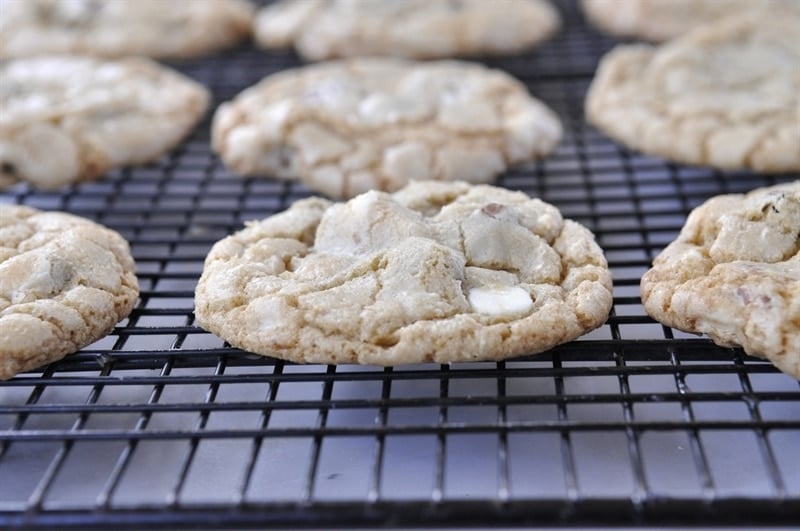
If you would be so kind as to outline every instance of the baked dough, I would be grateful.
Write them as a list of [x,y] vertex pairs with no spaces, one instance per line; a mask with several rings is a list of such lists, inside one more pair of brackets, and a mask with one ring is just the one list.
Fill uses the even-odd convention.
[[18,373],[58,360],[107,335],[117,322],[129,314],[139,296],[134,262],[127,243],[118,233],[85,219],[59,212],[41,212],[28,207],[3,205],[0,209],[0,379],[7,379]]
[[20,57],[48,54],[83,54],[106,57],[117,57],[137,55],[162,58],[194,57],[234,45],[250,34],[255,7],[245,0],[6,0],[0,10],[0,57]]
[[658,47],[643,45],[618,46],[603,59],[587,96],[586,111],[588,120],[616,140],[641,152],[688,164],[705,165],[725,169],[750,169],[763,172],[787,172],[800,170],[800,16],[755,16],[750,12],[705,26]]
[[637,37],[652,41],[662,41],[669,40],[701,25],[715,22],[732,14],[758,9],[767,11],[774,14],[778,11],[791,10],[800,15],[800,3],[795,0],[582,0],[581,5],[586,18],[595,26],[608,33],[621,37]]
[[243,175],[299,179],[308,187],[333,197],[351,197],[372,189],[395,191],[411,180],[464,180],[476,183],[490,182],[510,165],[522,164],[552,151],[563,135],[559,118],[542,103],[531,96],[523,84],[503,72],[472,63],[455,61],[419,62],[388,58],[377,58],[315,64],[274,74],[217,108],[212,127],[213,148],[233,171]]
[[13,60],[0,65],[0,189],[24,180],[38,188],[51,189],[78,182],[96,179],[114,167],[156,160],[184,138],[205,113],[209,98],[208,90],[189,78],[149,60],[140,58],[115,61],[69,56],[55,56]]
[[258,13],[254,28],[256,43],[267,48],[294,46],[300,55],[307,60],[317,60],[361,56],[396,56],[421,59],[442,58],[469,55],[510,54],[528,49],[553,35],[560,28],[560,15],[546,0],[411,0],[397,1],[375,0],[283,0],[266,7]]
[[216,243],[207,258],[197,289],[195,314],[199,325],[238,347],[261,354],[304,363],[357,363],[389,366],[408,363],[495,360],[543,351],[575,338],[603,324],[612,305],[611,278],[605,258],[588,229],[562,217],[555,207],[520,193],[485,185],[430,181],[412,183],[394,194],[372,191],[341,204],[314,197],[295,202],[287,211],[247,225],[243,230]]
[[646,273],[641,282],[642,299],[647,312],[655,319],[669,326],[692,332],[708,334],[715,343],[725,346],[742,346],[748,354],[768,359],[787,374],[800,380],[800,180],[790,183],[755,190],[745,195],[738,194],[724,195],[710,199],[691,213],[679,236],[654,260],[653,268]]

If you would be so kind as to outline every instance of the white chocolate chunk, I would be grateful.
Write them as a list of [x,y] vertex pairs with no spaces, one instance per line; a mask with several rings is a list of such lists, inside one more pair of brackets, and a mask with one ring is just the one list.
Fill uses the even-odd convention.
[[521,288],[516,286],[495,286],[491,287],[480,287],[472,288],[469,292],[468,299],[473,309],[479,313],[493,315],[514,315],[523,313],[529,311],[533,306],[533,302],[529,294]]

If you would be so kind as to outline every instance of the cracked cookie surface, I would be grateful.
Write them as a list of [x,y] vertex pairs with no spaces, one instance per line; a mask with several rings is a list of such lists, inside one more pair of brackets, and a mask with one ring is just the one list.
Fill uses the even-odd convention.
[[700,25],[715,22],[729,15],[747,10],[763,9],[768,11],[783,10],[791,10],[800,15],[800,4],[795,0],[613,0],[582,0],[581,6],[585,16],[592,24],[606,32],[621,37],[637,37],[652,41],[662,41],[674,38]]
[[300,179],[307,186],[332,197],[352,197],[372,189],[395,191],[411,180],[463,180],[475,183],[490,182],[510,165],[525,163],[554,149],[563,134],[559,119],[550,109],[530,95],[524,85],[503,72],[472,63],[454,61],[420,62],[383,58],[323,63],[286,71],[268,77],[218,108],[212,126],[212,144],[228,167],[240,174]]
[[196,315],[199,325],[241,349],[304,363],[357,363],[389,366],[408,363],[492,360],[539,352],[573,339],[603,324],[612,305],[611,278],[605,258],[589,229],[562,217],[555,207],[521,193],[484,185],[472,185],[462,182],[414,182],[394,194],[372,191],[340,204],[316,197],[298,201],[285,211],[263,220],[250,222],[246,228],[216,243],[208,256],[196,292]]
[[285,0],[263,8],[257,15],[254,27],[256,43],[267,48],[294,46],[300,55],[308,60],[316,60],[362,56],[396,56],[421,59],[444,58],[467,55],[510,54],[528,49],[553,35],[560,28],[560,18],[556,9],[544,0],[504,0],[500,2],[488,2],[484,0],[406,0],[399,2],[380,0]]
[[145,0],[10,0],[3,3],[0,12],[0,57],[21,57],[48,54],[82,54],[105,57],[142,56],[163,58],[193,57],[234,45],[250,34],[255,8],[246,0],[183,0],[177,1]]
[[653,268],[642,277],[641,286],[643,305],[653,318],[665,324],[685,331],[708,334],[715,343],[724,346],[742,346],[748,354],[768,359],[785,373],[800,380],[800,180],[791,183],[755,190],[745,195],[735,194],[714,197],[692,212],[678,237],[653,261]]
[[204,87],[179,73],[146,59],[131,59],[109,61],[80,57],[55,56],[15,60],[0,64],[0,106],[4,110],[0,115],[0,189],[23,180],[38,188],[51,189],[78,182],[96,179],[114,167],[153,161],[179,143],[202,117],[208,105],[209,95]]
[[127,243],[118,233],[83,218],[59,212],[41,212],[28,207],[3,205],[0,209],[0,379],[7,379],[18,373],[58,360],[107,335],[118,321],[130,313],[139,295],[134,262]]
[[589,121],[619,142],[646,153],[685,163],[729,169],[745,168],[767,172],[800,171],[800,16],[744,13],[714,24],[701,27],[661,46],[629,45],[618,46],[603,58],[587,95],[586,114]]

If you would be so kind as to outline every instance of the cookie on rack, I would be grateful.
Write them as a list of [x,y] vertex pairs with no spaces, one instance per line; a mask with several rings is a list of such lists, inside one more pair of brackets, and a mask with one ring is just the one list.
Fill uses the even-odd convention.
[[105,336],[112,331],[116,323],[130,313],[139,295],[134,262],[127,243],[118,233],[86,219],[59,212],[42,212],[29,207],[4,205],[0,210],[0,379],[56,361]]
[[581,5],[584,15],[596,27],[608,33],[621,37],[634,37],[652,41],[664,41],[674,38],[703,24],[715,22],[733,13],[759,9],[770,11],[791,10],[800,14],[800,3],[794,0],[582,0]]
[[183,0],[177,1],[145,0],[18,0],[4,2],[0,14],[0,57],[22,57],[47,54],[83,54],[105,57],[144,56],[163,58],[195,57],[234,45],[250,35],[256,8],[246,0]]
[[603,58],[587,95],[586,114],[589,121],[617,141],[645,153],[688,164],[705,165],[723,169],[749,169],[764,172],[800,171],[800,59],[800,17],[785,13],[779,17],[763,13],[757,16],[750,11],[701,27],[661,46],[637,45],[620,45]]
[[510,54],[529,49],[554,34],[561,25],[559,13],[545,0],[504,0],[500,3],[481,0],[408,0],[399,2],[380,0],[282,0],[264,8],[258,13],[254,26],[255,39],[260,46],[268,48],[293,46],[307,61],[362,56],[395,56],[420,59],[449,58],[458,56]]
[[742,346],[748,354],[768,359],[785,373],[800,380],[800,180],[789,183],[755,190],[747,194],[733,194],[714,197],[692,211],[677,239],[665,248],[641,280],[642,300],[647,311],[653,318],[669,326],[690,332],[708,334],[715,343],[724,346]]
[[257,353],[302,363],[356,363],[388,366],[411,363],[493,360],[540,352],[573,339],[603,324],[612,305],[611,278],[605,258],[589,229],[562,217],[555,207],[521,193],[486,185],[430,181],[413,183],[393,194],[373,190],[341,204],[314,197],[298,201],[282,213],[248,224],[246,228],[216,243],[208,256],[195,294],[197,323],[235,346]]
[[524,85],[506,73],[473,63],[456,61],[418,62],[392,58],[368,58],[317,64],[273,74],[218,108],[212,126],[212,144],[227,166],[242,175],[299,179],[310,188],[333,197],[351,197],[372,189],[395,191],[411,180],[464,180],[476,183],[489,182],[510,166],[528,162],[553,150],[563,134],[559,118],[541,102],[531,96]]
[[41,189],[52,189],[73,183],[96,179],[114,167],[153,161],[179,143],[203,116],[209,101],[208,91],[195,81],[147,59],[135,58],[112,61],[74,56],[52,56],[13,60],[0,64],[0,106],[4,110],[0,115],[0,189],[23,180]]

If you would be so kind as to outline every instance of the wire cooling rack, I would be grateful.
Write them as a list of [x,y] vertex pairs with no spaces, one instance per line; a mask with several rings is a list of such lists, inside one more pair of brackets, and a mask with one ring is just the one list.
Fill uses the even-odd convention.
[[[800,386],[765,362],[659,325],[644,315],[637,282],[657,252],[677,234],[689,210],[710,196],[774,184],[791,177],[728,173],[673,165],[622,149],[583,122],[582,101],[599,57],[615,43],[585,26],[573,2],[560,4],[567,26],[558,37],[530,54],[486,61],[518,77],[561,115],[567,135],[553,157],[502,176],[498,184],[542,198],[593,229],[609,260],[615,280],[614,309],[603,328],[544,354],[502,362],[399,367],[301,366],[255,356],[232,348],[193,325],[193,291],[209,246],[247,221],[279,212],[310,192],[297,184],[232,176],[209,151],[209,116],[183,145],[156,164],[113,172],[104,180],[48,194],[20,185],[1,194],[0,201],[74,212],[115,228],[131,242],[142,290],[137,308],[110,336],[59,362],[0,384],[0,525],[249,527],[270,525],[390,526],[564,524],[787,524],[800,522]],[[247,46],[203,60],[172,65],[210,87],[218,104],[271,72],[299,64],[291,53],[266,53]]]

